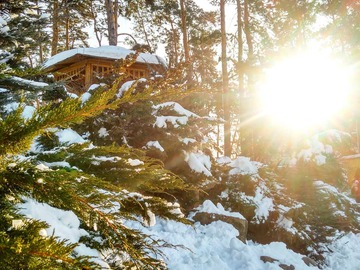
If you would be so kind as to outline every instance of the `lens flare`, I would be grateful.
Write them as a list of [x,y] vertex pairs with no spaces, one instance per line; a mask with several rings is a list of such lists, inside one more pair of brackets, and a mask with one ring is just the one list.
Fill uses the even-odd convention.
[[262,105],[266,114],[275,121],[293,129],[304,129],[324,124],[342,110],[345,106],[349,88],[346,69],[333,59],[314,54],[304,54],[286,60],[267,70],[266,78],[261,91],[262,101]]

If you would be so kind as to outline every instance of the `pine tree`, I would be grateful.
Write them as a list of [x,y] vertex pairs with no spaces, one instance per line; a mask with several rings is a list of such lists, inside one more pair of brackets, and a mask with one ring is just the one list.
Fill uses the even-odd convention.
[[[107,253],[100,261],[116,269],[120,264],[125,270],[134,267],[140,269],[161,269],[166,267],[156,256],[161,254],[159,247],[168,245],[123,225],[126,220],[134,220],[148,225],[153,215],[185,221],[172,210],[179,208],[176,204],[171,204],[157,196],[149,196],[168,192],[170,190],[182,190],[187,188],[180,178],[163,169],[162,164],[155,160],[145,157],[141,151],[113,146],[104,148],[91,146],[90,144],[74,145],[59,144],[50,128],[64,128],[82,121],[86,118],[95,116],[105,109],[114,109],[121,104],[149,98],[149,92],[125,94],[122,99],[113,99],[119,85],[115,84],[111,89],[104,87],[94,92],[89,100],[85,102],[78,98],[67,98],[63,101],[49,102],[42,105],[41,97],[37,97],[37,107],[32,116],[24,118],[25,105],[23,101],[13,112],[6,112],[0,120],[0,205],[1,217],[0,240],[0,264],[3,269],[101,269],[100,262],[76,252],[77,243],[73,243],[53,235],[45,236],[40,232],[49,225],[38,220],[25,217],[18,212],[18,207],[26,202],[35,200],[55,208],[72,211],[80,221],[81,227],[88,233],[87,237],[80,238],[80,242],[95,250]],[[36,137],[40,151],[28,152],[29,147]],[[52,162],[66,160],[71,166],[62,165],[50,166]],[[6,77],[7,68],[3,68],[0,77]],[[139,192],[147,192],[148,196],[143,196]],[[27,97],[27,104],[36,104],[29,101]],[[43,166],[46,161],[50,167]]]
[[[10,54],[12,58],[7,61],[10,66],[35,67],[41,63],[41,54],[46,48],[44,45],[48,44],[49,40],[48,35],[45,30],[48,20],[47,16],[44,15],[44,11],[38,4],[31,1],[7,1],[0,4],[0,14],[1,18],[7,24],[8,30],[6,31],[0,31],[0,48]],[[7,55],[0,52],[0,60]]]

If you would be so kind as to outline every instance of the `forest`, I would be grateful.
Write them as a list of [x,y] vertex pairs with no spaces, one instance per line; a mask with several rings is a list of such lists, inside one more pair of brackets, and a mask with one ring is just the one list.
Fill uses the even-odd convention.
[[173,270],[306,269],[359,269],[360,215],[360,2],[355,0],[31,0],[0,0],[0,270],[77,269],[168,269]]

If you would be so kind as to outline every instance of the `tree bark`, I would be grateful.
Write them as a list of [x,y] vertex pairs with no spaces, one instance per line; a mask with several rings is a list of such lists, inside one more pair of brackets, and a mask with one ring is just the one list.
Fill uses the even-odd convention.
[[[39,62],[42,63],[44,62],[44,52],[42,42],[39,42]],[[39,25],[38,30],[38,37],[40,41],[42,39],[41,34],[41,29]],[[40,16],[41,14],[40,9],[37,9],[37,15]],[[36,4],[38,7],[39,2],[40,1],[36,0]]]
[[117,13],[118,11],[116,7],[118,7],[117,0],[114,2],[111,0],[105,0],[105,7],[107,15],[108,36],[109,41],[109,45],[113,45],[116,46],[117,44],[117,37],[118,39],[117,30],[118,27],[117,22]]
[[248,47],[248,58],[251,62],[253,60],[254,52],[253,45],[250,28],[249,13],[249,4],[248,0],[244,0],[244,29],[247,43]]
[[243,41],[242,28],[243,28],[242,13],[241,0],[236,0],[237,8],[237,33],[238,51],[238,55],[237,59],[238,63],[237,70],[238,79],[240,95],[242,98],[244,95],[244,90],[243,79],[244,74],[243,69]]
[[52,38],[51,47],[51,56],[56,55],[57,53],[59,38],[59,5],[58,0],[53,0],[53,4],[52,29],[53,34]]
[[[246,41],[247,46],[248,50],[247,58],[244,75],[246,75],[247,79],[247,91],[251,94],[253,91],[253,87],[254,81],[252,71],[252,67],[254,63],[254,51],[252,38],[251,34],[249,14],[249,0],[244,0],[244,29]],[[242,125],[241,136],[242,136],[241,147],[241,154],[245,156],[253,157],[255,153],[254,152],[254,138],[255,132],[254,130],[255,126],[254,122],[250,122],[246,126]],[[242,110],[243,117],[243,121],[251,117],[254,112],[252,111],[256,104],[250,104],[250,101],[243,105],[246,107]]]
[[180,0],[181,18],[182,33],[183,39],[184,50],[185,62],[187,62],[188,63],[190,59],[189,47],[188,40],[187,32],[186,15],[185,0]]
[[243,48],[243,19],[241,0],[236,0],[237,8],[237,43],[238,41],[237,70],[238,84],[240,97],[239,120],[237,129],[238,133],[238,141],[236,149],[241,149],[242,151],[243,146],[243,142],[245,142],[246,138],[244,130],[245,126],[243,125],[245,122],[245,115],[246,113],[244,105],[245,105],[244,77]]
[[67,9],[66,14],[67,17],[66,18],[65,24],[66,22],[65,29],[65,49],[68,50],[70,49],[70,21],[68,11]]
[[173,55],[168,59],[174,59],[173,63],[171,60],[169,63],[169,67],[176,67],[178,63],[179,58],[178,51],[178,40],[176,30],[175,28],[173,18],[172,20],[171,15],[164,15],[164,17],[170,24],[171,28],[171,32],[170,32],[173,36],[173,38],[171,40],[173,45],[174,51]]
[[186,8],[185,1],[187,0],[180,0],[181,18],[181,24],[183,40],[184,52],[185,62],[188,66],[187,70],[188,74],[187,75],[187,79],[188,83],[191,83],[192,79],[192,68],[190,60],[190,50],[189,46],[187,29],[186,16]]
[[229,83],[227,67],[227,56],[226,52],[227,44],[226,36],[225,13],[225,0],[220,0],[220,4],[221,26],[221,45],[222,67],[222,85],[223,99],[224,121],[225,119],[224,128],[224,155],[230,157],[231,155],[231,135],[230,108],[229,89],[228,85]]

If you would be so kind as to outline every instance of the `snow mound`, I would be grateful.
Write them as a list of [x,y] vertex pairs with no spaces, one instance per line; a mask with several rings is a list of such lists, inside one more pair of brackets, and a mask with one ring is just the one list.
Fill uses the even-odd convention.
[[[279,264],[293,265],[297,269],[305,270],[318,268],[307,266],[302,260],[303,255],[296,253],[291,250],[287,249],[285,243],[275,242],[266,245],[262,245],[249,241],[246,245],[238,239],[238,231],[231,225],[221,221],[215,221],[208,225],[203,225],[196,223],[192,226],[169,220],[164,220],[159,218],[153,227],[145,227],[131,221],[125,223],[126,225],[150,235],[156,239],[161,239],[175,245],[181,245],[185,248],[180,247],[176,249],[162,248],[166,257],[165,260],[170,270],[192,270],[197,269],[216,270],[255,269],[257,270],[280,269]],[[271,264],[262,262],[260,256],[270,256],[280,261]]]
[[245,219],[240,213],[234,212],[230,212],[225,210],[223,206],[219,203],[218,202],[216,206],[213,202],[209,201],[211,200],[208,200],[204,201],[202,205],[201,205],[194,210],[197,210],[199,212],[203,212],[217,214],[225,216],[236,217],[236,218]]

